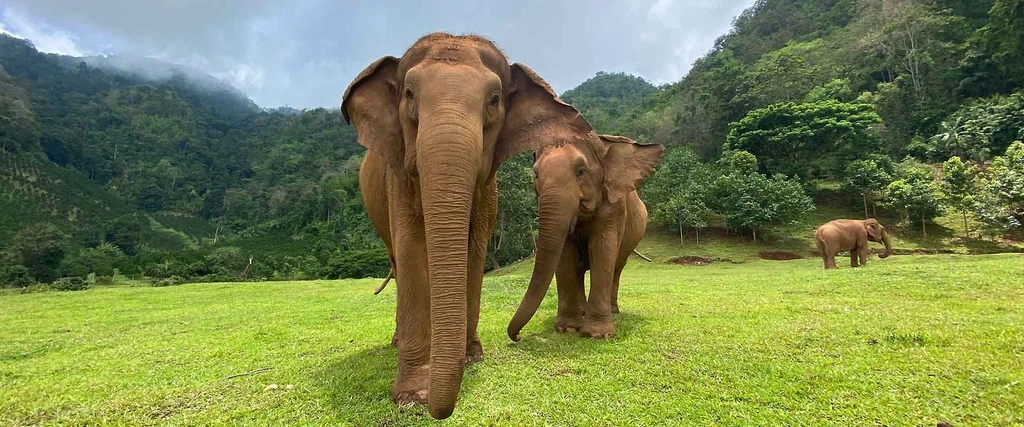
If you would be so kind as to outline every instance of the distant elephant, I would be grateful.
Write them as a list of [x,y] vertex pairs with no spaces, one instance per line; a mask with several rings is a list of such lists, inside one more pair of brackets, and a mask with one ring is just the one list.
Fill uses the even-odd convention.
[[398,374],[391,393],[395,403],[427,402],[433,418],[447,418],[455,410],[465,363],[481,360],[483,354],[477,331],[487,243],[496,218],[497,198],[495,172],[505,159],[520,152],[536,150],[549,143],[570,143],[587,138],[592,129],[574,108],[560,100],[548,84],[525,65],[508,63],[506,56],[490,41],[481,37],[433,33],[418,39],[400,59],[386,55],[365,68],[346,89],[341,109],[345,119],[355,127],[360,144],[369,148],[360,173],[360,186],[372,223],[385,241],[393,264],[397,290]]
[[[516,313],[508,325],[507,333],[512,340],[519,341],[521,330],[536,312],[550,284],[553,274],[557,274],[558,306],[556,329],[560,332],[578,332],[593,338],[611,338],[615,331],[611,313],[618,311],[617,295],[620,275],[627,259],[644,235],[647,221],[647,209],[635,190],[637,184],[651,173],[662,157],[664,149],[661,145],[640,145],[625,137],[592,134],[587,140],[545,147],[535,153],[534,172],[534,188],[539,200],[539,233],[535,263],[528,289]],[[584,290],[584,272],[592,271],[589,302]]]
[[815,242],[822,256],[825,269],[836,268],[835,255],[841,251],[849,251],[851,258],[851,267],[865,266],[870,253],[867,242],[871,241],[885,244],[885,252],[878,257],[885,258],[891,254],[891,245],[889,237],[884,227],[873,217],[865,220],[843,219],[837,219],[824,224],[817,229],[814,236]]

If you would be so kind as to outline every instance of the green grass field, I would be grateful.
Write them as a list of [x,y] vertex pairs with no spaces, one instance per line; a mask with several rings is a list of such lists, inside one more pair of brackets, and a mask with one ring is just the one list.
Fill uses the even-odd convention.
[[[823,271],[818,259],[724,263],[695,267],[631,262],[622,284],[616,338],[606,342],[554,333],[554,288],[518,344],[510,342],[503,331],[522,294],[530,269],[526,263],[486,278],[480,329],[486,360],[468,369],[456,412],[449,422],[454,425],[930,425],[945,419],[958,426],[1022,425],[1024,417],[1024,256],[1008,254],[975,256],[951,255],[874,257],[866,268]],[[101,287],[82,292],[0,293],[0,425],[95,424],[401,425],[433,423],[422,407],[401,410],[390,402],[389,391],[396,369],[396,352],[389,344],[394,323],[394,287],[375,297],[376,280],[181,285],[176,287]]]

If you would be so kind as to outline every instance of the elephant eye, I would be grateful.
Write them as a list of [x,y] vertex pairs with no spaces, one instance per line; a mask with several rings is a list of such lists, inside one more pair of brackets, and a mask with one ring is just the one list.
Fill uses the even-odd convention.
[[585,172],[585,168],[581,167],[576,170],[576,175],[577,177],[581,177],[583,176]]
[[500,100],[500,95],[497,93],[493,93],[490,98],[489,101],[489,105],[492,106],[496,106],[499,104]]
[[411,88],[406,88],[404,93],[406,100],[410,101],[414,100],[414,95]]

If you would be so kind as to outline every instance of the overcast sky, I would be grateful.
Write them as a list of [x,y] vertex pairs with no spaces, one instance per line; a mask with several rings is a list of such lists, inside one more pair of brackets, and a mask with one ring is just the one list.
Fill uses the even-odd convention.
[[421,1],[375,0],[334,1],[330,0],[3,0],[0,12],[0,31],[31,40],[40,51],[71,55],[138,54],[196,68],[229,82],[263,107],[289,106],[299,108],[338,107],[343,90],[354,76],[373,60],[385,55],[399,56],[419,36],[434,31],[481,34],[494,40],[514,62],[524,62],[546,79],[559,93],[572,88],[601,71],[621,71],[640,76],[656,84],[678,81],[689,69],[693,61],[711,49],[715,39],[727,31],[733,19],[755,0],[508,0],[501,2],[447,0]]

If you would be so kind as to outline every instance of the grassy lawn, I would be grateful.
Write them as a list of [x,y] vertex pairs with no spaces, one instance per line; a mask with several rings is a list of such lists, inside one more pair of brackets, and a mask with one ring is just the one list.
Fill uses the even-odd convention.
[[[553,332],[555,287],[517,345],[509,341],[503,331],[520,298],[529,273],[528,264],[509,269],[486,279],[481,330],[486,360],[470,368],[451,425],[823,425],[932,425],[943,419],[958,425],[1021,425],[1024,415],[1024,256],[1008,254],[975,256],[950,255],[874,257],[866,268],[822,271],[819,259],[722,263],[696,267],[633,262],[623,277],[616,339],[597,342]],[[396,353],[389,345],[394,321],[394,287],[373,297],[378,280],[183,285],[163,288],[108,287],[73,293],[0,294],[0,424],[100,424],[399,425],[432,423],[422,407],[400,410],[389,401],[389,389],[396,370]]]

